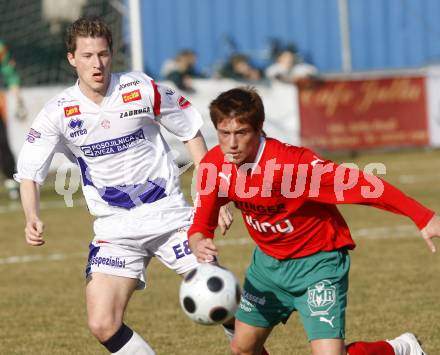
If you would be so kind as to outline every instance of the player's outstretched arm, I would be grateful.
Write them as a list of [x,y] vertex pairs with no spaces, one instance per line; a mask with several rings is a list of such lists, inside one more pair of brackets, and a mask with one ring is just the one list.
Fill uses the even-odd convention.
[[440,216],[436,214],[435,214],[424,228],[421,230],[422,236],[425,241],[432,252],[436,252],[436,247],[432,239],[436,237],[439,238],[440,236]]
[[214,243],[212,238],[207,238],[201,233],[195,233],[189,237],[189,246],[191,250],[196,257],[198,262],[202,263],[207,262],[211,262],[215,260],[218,253],[217,249]]
[[[184,142],[187,149],[195,166],[196,170],[207,151],[206,143],[203,136],[199,130],[193,139]],[[227,231],[230,227],[233,221],[233,217],[232,213],[230,209],[226,204],[220,208],[218,219],[218,225],[220,229],[222,235],[225,235]]]
[[37,183],[31,180],[23,179],[20,186],[21,198],[23,208],[26,220],[25,234],[25,238],[27,243],[33,246],[40,246],[44,244],[43,234],[44,226],[43,222],[39,219],[39,187]]
[[207,148],[206,143],[203,136],[199,130],[192,139],[189,140],[184,142],[186,148],[194,164],[196,169],[197,169],[200,163],[200,162],[206,153],[207,152]]

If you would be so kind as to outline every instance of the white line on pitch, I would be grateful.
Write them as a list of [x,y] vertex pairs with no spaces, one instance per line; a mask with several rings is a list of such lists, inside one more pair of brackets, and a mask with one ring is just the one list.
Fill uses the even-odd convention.
[[[355,239],[361,239],[365,238],[370,239],[393,238],[413,238],[419,235],[416,227],[409,225],[395,225],[397,226],[385,227],[367,228],[353,229],[352,234]],[[75,253],[69,254],[55,253],[57,254],[41,255],[35,255],[13,256],[2,258],[0,258],[0,265],[5,264],[12,264],[33,262],[40,261],[59,261],[67,259],[80,258],[86,258],[86,253]],[[244,245],[254,243],[250,237],[228,239],[228,237],[220,237],[216,239],[216,244],[220,246],[225,246]]]
[[54,253],[56,254],[42,255],[31,255],[17,256],[13,256],[2,258],[0,258],[0,264],[10,264],[25,263],[39,261],[59,261],[67,259],[77,258],[82,257],[86,257],[86,253],[74,253],[70,254]]
[[[40,203],[40,209],[43,210],[66,207],[66,203],[62,200],[56,200],[52,201],[44,201]],[[22,210],[21,204],[18,202],[10,202],[9,204],[4,206],[0,206],[0,214],[2,214],[20,211]],[[73,200],[73,206],[76,207],[82,207],[86,205],[85,200],[81,199],[76,199],[78,200]]]

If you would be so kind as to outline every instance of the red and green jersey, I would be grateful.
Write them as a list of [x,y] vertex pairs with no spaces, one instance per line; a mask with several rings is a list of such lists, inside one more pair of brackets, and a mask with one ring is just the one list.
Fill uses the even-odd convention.
[[299,258],[321,251],[328,251],[344,248],[353,249],[355,245],[347,225],[336,204],[361,204],[376,207],[407,216],[421,229],[428,223],[434,213],[393,186],[375,176],[325,160],[306,148],[292,146],[270,138],[262,138],[256,160],[253,164],[244,164],[240,166],[227,162],[219,146],[214,147],[206,154],[199,167],[198,186],[198,195],[193,223],[188,233],[188,237],[198,232],[213,239],[220,207],[230,201],[240,210],[249,233],[259,247],[267,254],[278,259]]

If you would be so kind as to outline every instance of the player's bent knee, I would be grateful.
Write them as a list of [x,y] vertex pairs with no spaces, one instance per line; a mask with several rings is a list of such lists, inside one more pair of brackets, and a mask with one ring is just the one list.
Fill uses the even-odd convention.
[[122,324],[123,314],[123,310],[116,310],[112,307],[106,307],[102,308],[96,307],[89,307],[88,310],[88,326],[91,333],[101,342],[105,341],[115,334]]
[[241,350],[231,342],[230,345],[231,354],[234,355],[238,355],[243,354],[239,351]]
[[236,342],[237,341],[232,340],[230,344],[230,349],[232,354],[235,355],[252,355],[253,353],[254,352],[250,349],[248,349],[242,348],[244,347]]
[[88,326],[91,333],[101,342],[105,342],[114,335],[117,330],[121,327],[122,323],[121,321],[116,321],[115,319],[103,318],[97,318],[89,317],[88,322]]

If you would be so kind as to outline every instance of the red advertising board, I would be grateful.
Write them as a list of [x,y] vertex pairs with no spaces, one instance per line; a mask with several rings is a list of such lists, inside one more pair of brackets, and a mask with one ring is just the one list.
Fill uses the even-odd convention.
[[299,102],[302,145],[315,149],[332,150],[355,150],[360,149],[428,145],[429,141],[427,117],[425,77],[411,77],[359,80],[337,80],[325,81],[320,85],[311,89],[301,89],[299,95]]

